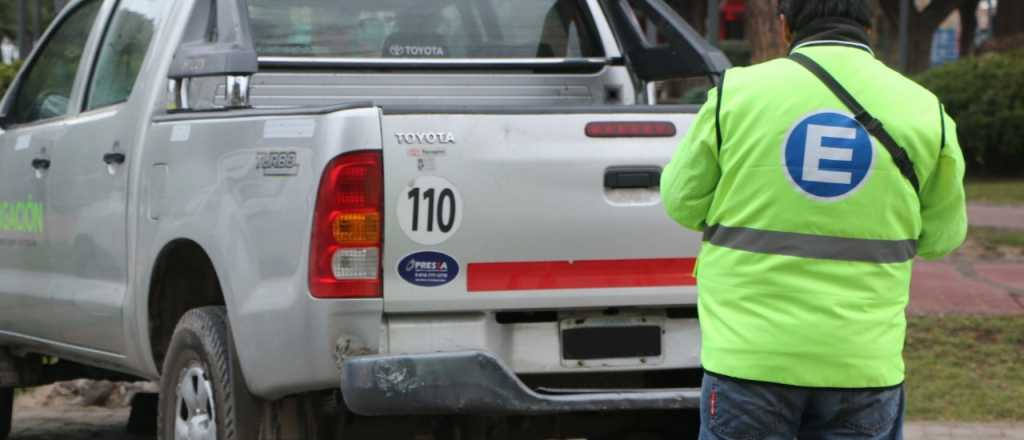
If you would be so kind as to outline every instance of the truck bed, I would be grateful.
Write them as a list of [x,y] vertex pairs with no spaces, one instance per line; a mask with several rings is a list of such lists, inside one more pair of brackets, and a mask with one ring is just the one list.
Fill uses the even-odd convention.
[[[385,171],[385,245],[383,262],[385,309],[388,313],[542,309],[623,306],[664,306],[696,303],[696,291],[691,273],[700,242],[699,234],[684,231],[664,214],[655,177],[670,159],[697,110],[692,106],[480,106],[384,106],[382,128]],[[655,136],[593,134],[586,130],[592,124],[671,124],[674,133]],[[647,173],[651,181],[628,189],[608,180],[609,176],[636,170]],[[447,263],[445,270],[410,267],[416,262]],[[446,191],[454,196],[447,200],[429,199]]]

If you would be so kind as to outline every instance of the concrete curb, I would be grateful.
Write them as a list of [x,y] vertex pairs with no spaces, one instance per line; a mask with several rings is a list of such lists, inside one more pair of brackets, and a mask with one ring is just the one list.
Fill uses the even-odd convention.
[[1016,422],[978,423],[946,422],[907,422],[904,426],[904,439],[909,440],[934,440],[956,439],[985,440],[1024,440],[1024,423]]

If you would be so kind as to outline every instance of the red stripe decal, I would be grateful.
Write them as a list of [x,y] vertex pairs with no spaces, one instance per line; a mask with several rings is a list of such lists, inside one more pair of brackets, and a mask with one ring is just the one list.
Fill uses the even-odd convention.
[[673,258],[664,259],[601,260],[571,261],[470,263],[467,270],[467,291],[474,292],[607,288],[673,286],[695,286],[696,281],[692,274],[696,258]]

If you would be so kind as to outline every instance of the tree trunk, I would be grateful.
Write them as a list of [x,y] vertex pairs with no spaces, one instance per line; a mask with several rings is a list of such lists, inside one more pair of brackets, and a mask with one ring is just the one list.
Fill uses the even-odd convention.
[[961,31],[959,44],[960,50],[959,55],[961,58],[969,56],[975,53],[974,41],[977,28],[977,11],[980,0],[962,0],[961,4],[959,7]]
[[773,0],[747,0],[747,36],[751,46],[752,56],[752,63],[758,63],[785,55],[787,49],[784,45],[782,39],[783,32],[778,17],[778,11]]
[[666,2],[692,27],[701,35],[705,34],[706,30],[707,8],[707,1],[695,0],[670,0]]
[[33,9],[31,15],[33,48],[41,38],[43,30],[42,29],[42,9],[41,7],[42,3],[38,1],[33,2]]
[[[963,0],[932,0],[923,10],[919,11],[912,7],[909,20],[908,65],[905,73],[915,73],[927,69],[930,65],[932,43],[934,33],[944,20],[963,3]],[[885,14],[898,26],[899,18],[900,0],[881,0],[880,5]]]
[[938,25],[931,25],[922,21],[916,21],[912,19],[909,30],[907,66],[907,73],[915,73],[923,71],[929,68],[931,64],[931,60],[933,41],[933,37]]
[[1003,0],[998,3],[994,26],[994,37],[1001,38],[1024,33],[1024,1],[1018,0]]
[[880,5],[879,0],[874,0],[875,14],[873,21],[872,28],[869,34],[872,40],[872,45],[877,57],[888,65],[895,66],[899,63],[899,17],[889,15]]
[[19,49],[19,58],[23,59],[27,58],[32,48],[32,40],[30,37],[28,27],[28,7],[27,0],[18,0],[18,33],[17,42]]

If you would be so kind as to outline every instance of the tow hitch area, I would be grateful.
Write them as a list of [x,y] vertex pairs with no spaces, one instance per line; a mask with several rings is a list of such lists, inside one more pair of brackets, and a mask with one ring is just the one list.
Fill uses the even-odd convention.
[[646,390],[605,390],[567,394],[548,394],[532,390],[516,377],[514,373],[492,354],[479,351],[354,357],[343,362],[341,374],[341,389],[346,403],[353,412],[369,416],[398,415],[434,415],[451,414],[474,415],[531,415],[579,412],[637,410],[667,410],[699,407],[700,390],[696,388]]

